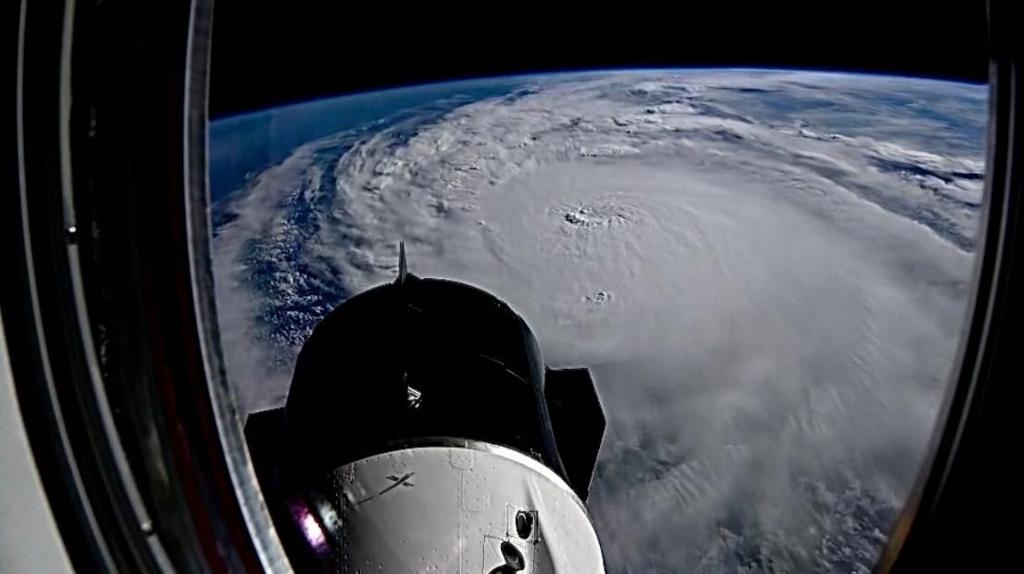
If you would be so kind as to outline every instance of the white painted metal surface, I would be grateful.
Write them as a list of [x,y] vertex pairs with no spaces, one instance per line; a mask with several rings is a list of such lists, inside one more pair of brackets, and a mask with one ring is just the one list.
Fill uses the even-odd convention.
[[373,456],[341,467],[333,473],[335,493],[330,497],[340,513],[341,526],[336,533],[336,565],[339,572],[430,572],[472,574],[498,574],[518,572],[529,574],[579,573],[596,574],[605,572],[598,539],[583,503],[560,477],[540,462],[507,448],[466,441],[457,446],[418,446]]

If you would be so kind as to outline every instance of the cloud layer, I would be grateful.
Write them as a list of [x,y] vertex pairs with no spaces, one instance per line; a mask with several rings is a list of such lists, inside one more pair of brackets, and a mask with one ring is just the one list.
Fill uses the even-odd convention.
[[549,364],[591,366],[610,421],[590,505],[613,572],[852,570],[869,569],[916,472],[945,387],[965,308],[980,204],[985,97],[983,88],[918,80],[817,74],[736,72],[586,74],[533,79],[508,96],[486,98],[431,117],[414,117],[376,131],[346,132],[305,144],[219,206],[215,269],[226,357],[243,409],[265,407],[283,400],[294,355],[314,324],[347,295],[395,277],[397,240],[405,240],[413,273],[456,278],[482,286],[508,301],[535,329]]

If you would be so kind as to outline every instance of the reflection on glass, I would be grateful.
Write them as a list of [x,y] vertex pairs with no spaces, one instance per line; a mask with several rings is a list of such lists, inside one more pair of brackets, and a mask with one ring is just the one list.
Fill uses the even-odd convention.
[[317,321],[348,296],[396,277],[398,240],[405,240],[413,273],[476,283],[511,304],[535,329],[549,365],[588,365],[595,375],[609,423],[589,504],[610,571],[869,571],[913,482],[945,389],[967,301],[981,200],[987,95],[986,87],[909,78],[737,70],[733,71],[655,71],[536,76],[437,85],[318,101],[212,122],[211,143],[216,289],[228,370],[244,412],[281,404],[298,350]]

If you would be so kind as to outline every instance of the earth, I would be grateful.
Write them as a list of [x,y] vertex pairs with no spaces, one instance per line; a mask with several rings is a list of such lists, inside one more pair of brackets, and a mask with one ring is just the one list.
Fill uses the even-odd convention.
[[915,78],[766,70],[644,70],[509,77],[415,87],[314,101],[211,122],[210,135],[214,270],[223,350],[239,406],[245,413],[283,403],[297,352],[316,323],[348,296],[396,277],[398,241],[405,241],[411,272],[478,284],[506,301],[532,325],[550,366],[590,366],[609,420],[589,503],[610,572],[869,572],[914,482],[944,397],[968,301],[982,196],[987,87]]

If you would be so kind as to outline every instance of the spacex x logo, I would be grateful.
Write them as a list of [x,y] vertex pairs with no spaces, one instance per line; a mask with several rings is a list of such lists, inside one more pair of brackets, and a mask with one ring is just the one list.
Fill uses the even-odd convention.
[[416,473],[410,472],[399,477],[396,475],[389,475],[385,477],[393,483],[391,484],[376,494],[359,501],[358,504],[362,504],[387,493],[401,486],[406,487],[412,487],[415,485],[408,480]]
[[394,475],[390,475],[386,477],[389,480],[393,481],[393,484],[384,490],[381,494],[399,486],[399,485],[409,487],[415,486],[413,484],[407,481],[410,478],[416,473],[411,473],[406,474],[399,478]]

